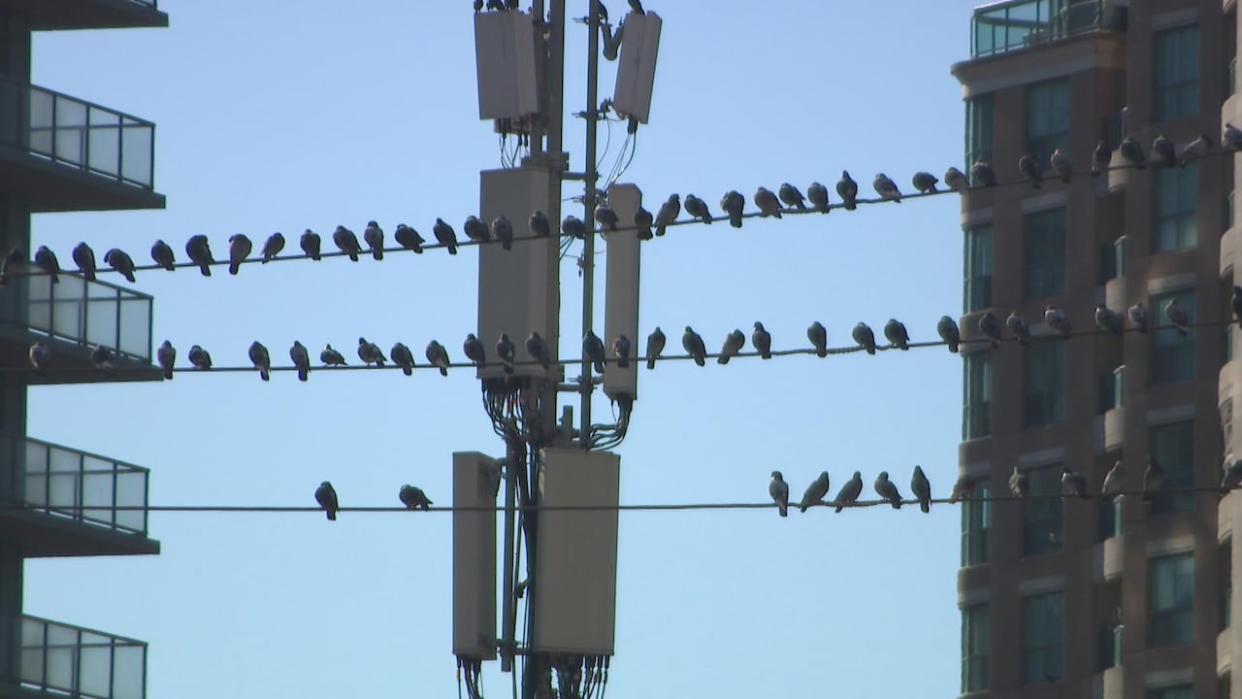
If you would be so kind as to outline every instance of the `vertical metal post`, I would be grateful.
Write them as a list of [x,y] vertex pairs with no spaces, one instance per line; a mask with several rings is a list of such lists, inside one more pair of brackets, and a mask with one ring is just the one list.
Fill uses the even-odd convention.
[[504,530],[502,596],[502,644],[500,656],[502,672],[514,672],[513,664],[516,628],[516,602],[514,592],[515,563],[514,559],[515,535],[515,505],[517,485],[517,478],[514,468],[516,454],[512,446],[506,444],[505,481]]
[[[584,222],[588,230],[593,230],[596,205],[597,168],[598,74],[600,19],[598,0],[589,0],[587,88],[585,118],[587,122],[585,160]],[[584,242],[582,271],[583,275],[583,336],[593,329],[593,305],[595,234],[588,234]],[[581,368],[581,410],[580,437],[583,450],[590,450],[591,403],[593,388],[591,363],[584,355]]]

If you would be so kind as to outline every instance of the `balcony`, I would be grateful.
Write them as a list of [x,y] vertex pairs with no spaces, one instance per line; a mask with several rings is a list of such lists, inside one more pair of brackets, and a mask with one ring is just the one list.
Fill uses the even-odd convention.
[[38,31],[51,30],[120,28],[157,27],[168,27],[168,15],[158,10],[158,0],[0,0],[0,8],[9,9],[29,18],[31,29]]
[[159,542],[147,538],[148,470],[104,457],[33,439],[27,439],[9,453],[13,459],[24,459],[24,467],[15,471],[24,474],[13,499],[28,509],[0,510],[0,538],[20,547],[25,555],[33,557],[150,554],[159,553]]
[[1083,34],[1104,30],[1121,30],[1125,27],[1126,8],[1111,0],[1006,0],[976,8],[972,21],[972,58],[991,56],[1022,50]]
[[147,644],[140,641],[26,615],[0,619],[0,626],[9,638],[19,638],[16,672],[0,674],[0,697],[64,697],[70,699],[145,699]]
[[[1109,582],[1117,579],[1124,573],[1124,536],[1120,535],[1107,537],[1104,541],[1095,544],[1092,553],[1093,580],[1098,583]],[[1114,512],[1119,512],[1121,508],[1116,508]]]
[[40,87],[0,78],[0,190],[16,194],[30,201],[33,212],[141,209],[164,208],[165,198],[153,190],[155,124]]

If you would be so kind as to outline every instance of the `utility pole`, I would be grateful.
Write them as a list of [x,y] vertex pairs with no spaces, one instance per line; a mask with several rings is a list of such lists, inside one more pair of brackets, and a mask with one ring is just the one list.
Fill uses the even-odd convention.
[[[597,125],[599,117],[598,94],[599,33],[600,27],[599,0],[588,0],[589,9],[588,20],[587,102],[584,114],[587,126],[584,171],[584,222],[588,229],[593,229],[597,195],[598,173],[596,164],[597,154]],[[582,268],[583,276],[583,336],[593,330],[594,278],[595,235],[586,235],[584,243]],[[583,450],[590,450],[591,403],[594,387],[592,377],[592,365],[583,352],[581,371],[580,439]]]

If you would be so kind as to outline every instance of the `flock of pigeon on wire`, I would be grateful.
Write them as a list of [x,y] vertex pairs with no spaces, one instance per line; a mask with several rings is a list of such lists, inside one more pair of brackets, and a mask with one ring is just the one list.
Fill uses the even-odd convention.
[[[427,511],[434,504],[421,488],[406,483],[398,490],[398,499],[406,509]],[[338,496],[332,484],[328,481],[324,481],[315,489],[314,496],[319,505],[325,512],[328,520],[335,521],[340,509]]]
[[[830,202],[828,187],[818,182],[811,183],[805,195],[795,185],[783,183],[776,192],[759,186],[752,199],[758,213],[746,213],[747,199],[737,190],[727,192],[719,203],[726,216],[717,218],[704,200],[694,195],[671,195],[654,214],[640,206],[634,217],[633,226],[622,227],[616,212],[605,203],[597,208],[594,217],[601,228],[592,229],[576,215],[565,216],[559,235],[579,239],[593,233],[635,230],[640,241],[664,235],[668,226],[727,219],[733,227],[742,228],[744,218],[755,215],[780,219],[788,213],[827,213],[836,207],[854,211],[859,203],[901,202],[904,195],[893,180],[881,172],[872,181],[878,200],[858,200],[859,184],[845,171],[835,187],[840,203]],[[400,248],[385,248],[385,231],[373,220],[363,230],[362,241],[346,226],[337,226],[331,238],[339,253],[324,252],[321,236],[308,228],[298,241],[304,255],[280,256],[286,245],[285,237],[277,231],[262,244],[259,258],[251,258],[255,244],[244,233],[230,236],[227,263],[215,260],[206,235],[193,235],[184,246],[190,263],[178,263],[172,246],[158,239],[149,252],[155,265],[137,266],[129,254],[118,248],[109,249],[102,258],[105,264],[132,283],[138,270],[159,269],[174,271],[179,266],[197,266],[204,276],[210,276],[212,265],[227,264],[230,274],[237,275],[243,263],[299,259],[321,260],[325,256],[347,256],[356,263],[365,253],[380,261],[386,252],[409,251],[422,254],[426,241],[413,227],[398,223],[393,236]],[[529,240],[552,237],[552,225],[545,213],[535,210],[528,219],[529,236],[516,237],[514,224],[502,215],[488,223],[473,214],[464,221],[463,231],[469,243],[460,242],[454,227],[438,217],[431,230],[439,246],[455,256],[460,244],[498,244],[510,251],[515,240]],[[1180,167],[1211,154],[1215,145],[1205,133],[1180,149],[1161,133],[1152,142],[1150,162],[1165,167]],[[21,250],[14,249],[5,259],[0,274],[0,284],[12,276],[49,275],[55,283],[62,269],[55,253],[44,245],[36,250],[32,269]],[[1149,159],[1144,147],[1130,136],[1120,143],[1119,153],[1126,165],[1111,167],[1112,152],[1102,140],[1092,154],[1090,172],[1094,177],[1112,169],[1146,169]],[[949,167],[943,178],[948,190],[937,189],[941,180],[926,171],[914,174],[912,184],[921,197],[951,191],[964,192],[972,188],[971,179],[957,167]],[[84,242],[73,248],[71,256],[83,278],[93,281],[100,271],[93,249]],[[1037,189],[1045,180],[1044,166],[1038,158],[1028,153],[1020,158],[1017,166],[1025,181]],[[1049,158],[1052,176],[1069,183],[1075,173],[1069,155],[1058,147]],[[992,164],[979,160],[970,166],[973,187],[993,187],[999,184]],[[1242,150],[1242,131],[1227,122],[1224,132],[1222,153]],[[678,220],[683,210],[692,218]]]

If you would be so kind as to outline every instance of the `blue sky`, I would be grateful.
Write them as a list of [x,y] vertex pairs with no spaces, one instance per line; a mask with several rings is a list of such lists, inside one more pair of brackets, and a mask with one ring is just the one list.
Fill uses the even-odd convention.
[[[233,232],[260,240],[277,229],[293,241],[301,230],[407,222],[427,234],[437,215],[457,223],[477,207],[477,172],[500,165],[492,126],[477,119],[470,2],[371,0],[365,3],[160,0],[171,28],[38,35],[34,44],[34,82],[157,122],[156,188],[169,197],[166,211],[40,215],[33,241],[67,253],[81,239],[101,251],[118,244],[143,260],[153,239],[207,234],[219,254]],[[450,517],[347,514],[331,526],[318,515],[153,514],[150,531],[164,546],[159,557],[36,561],[27,563],[26,612],[150,641],[149,697],[450,696],[456,690],[450,646]],[[952,696],[958,691],[959,622],[955,599],[959,512],[940,506],[931,515],[886,509],[778,518],[770,511],[621,514],[617,638],[609,697],[767,696],[778,687],[816,687],[849,697]],[[715,207],[723,191],[836,179],[845,167],[865,186],[881,170],[908,188],[911,173],[961,163],[963,118],[960,91],[948,65],[968,56],[969,1],[715,3],[649,0],[665,20],[652,114],[627,177],[657,202],[672,192],[699,194]],[[164,384],[32,388],[29,400],[29,435],[148,466],[153,504],[306,504],[319,481],[332,479],[344,504],[395,504],[399,484],[417,482],[438,502],[449,502],[451,451],[503,452],[481,409],[472,374],[320,373],[304,386],[285,373],[264,384],[252,375],[182,375]],[[782,469],[796,494],[824,468],[837,489],[857,468],[868,482],[886,468],[905,491],[916,462],[943,493],[955,479],[960,428],[960,361],[941,350],[738,363],[722,368],[670,362],[640,376],[640,399],[621,456],[624,503],[762,500],[771,469]],[[828,325],[831,344],[846,344],[853,323],[903,319],[916,340],[933,338],[937,318],[961,309],[961,248],[957,200],[942,197],[821,217],[747,222],[745,229],[684,227],[644,248],[641,328],[661,325],[672,339],[689,322],[716,346],[729,330],[763,320],[779,348],[801,344],[812,319]],[[280,359],[295,338],[317,351],[327,341],[351,353],[357,337],[421,348],[437,337],[454,353],[475,322],[477,254],[394,255],[381,264],[339,260],[245,268],[238,277],[140,272],[136,288],[155,297],[155,339],[207,346],[218,364],[243,364],[250,341],[260,338]],[[570,29],[566,109],[583,108],[585,29]],[[570,256],[562,270],[563,338],[580,338],[580,283]],[[509,693],[509,677],[488,666],[483,687],[491,697]],[[581,125],[566,131],[574,165],[581,165]],[[605,63],[600,95],[611,92],[613,66]]]

